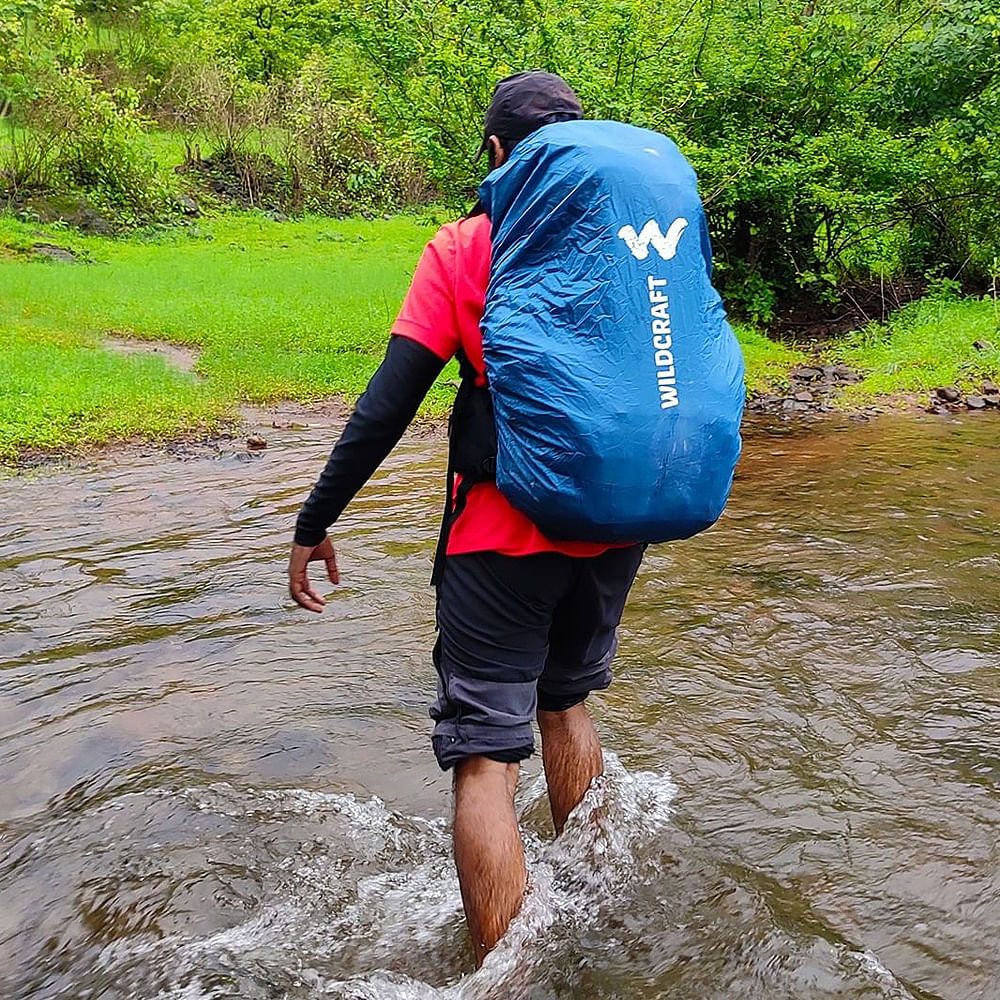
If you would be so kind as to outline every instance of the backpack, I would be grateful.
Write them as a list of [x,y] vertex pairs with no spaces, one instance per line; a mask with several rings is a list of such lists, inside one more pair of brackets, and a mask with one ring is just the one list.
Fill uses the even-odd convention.
[[[479,187],[480,202],[492,225],[492,261],[482,327],[484,360],[495,423],[495,462],[478,461],[478,469],[495,470],[496,486],[550,538],[603,542],[661,542],[688,537],[713,525],[725,507],[741,445],[739,430],[745,396],[742,354],[711,281],[711,248],[694,172],[672,141],[655,132],[611,121],[567,121],[544,126],[519,143],[503,166],[491,172]],[[460,428],[468,405],[461,389],[452,429]]]

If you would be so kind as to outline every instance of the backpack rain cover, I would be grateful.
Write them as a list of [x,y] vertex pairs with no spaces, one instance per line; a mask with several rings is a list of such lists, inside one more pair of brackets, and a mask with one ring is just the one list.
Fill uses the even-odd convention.
[[725,506],[741,444],[739,430],[745,396],[742,354],[711,281],[711,251],[695,174],[674,143],[659,133],[615,122],[571,121],[546,125],[518,144],[508,161],[485,178],[478,193],[492,224],[492,264],[482,326],[485,364],[497,422],[497,488],[551,538],[608,542],[659,542],[687,537],[714,524]]

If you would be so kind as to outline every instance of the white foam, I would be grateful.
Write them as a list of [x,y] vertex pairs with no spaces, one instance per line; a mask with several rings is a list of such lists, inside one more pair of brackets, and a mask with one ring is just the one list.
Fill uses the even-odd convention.
[[847,960],[847,964],[853,965],[876,985],[881,990],[885,1000],[917,1000],[914,995],[877,956],[870,949],[855,950],[844,948],[841,956]]
[[[529,995],[531,984],[546,980],[548,968],[630,883],[657,876],[656,841],[669,820],[676,787],[667,775],[628,772],[613,754],[606,754],[604,776],[597,780],[569,819],[562,836],[552,842],[526,828],[525,843],[530,885],[520,914],[480,971],[472,972],[447,822],[394,815],[379,799],[299,790],[242,790],[223,784],[183,792],[199,811],[270,826],[307,820],[347,847],[346,856],[291,855],[254,873],[263,886],[261,905],[246,921],[201,937],[176,934],[158,940],[130,941],[106,948],[99,963],[106,969],[155,970],[145,994],[158,1000],[216,1000],[240,995],[242,977],[273,984],[281,996],[354,1000],[472,1000]],[[522,817],[545,797],[544,778],[528,785],[520,798]]]

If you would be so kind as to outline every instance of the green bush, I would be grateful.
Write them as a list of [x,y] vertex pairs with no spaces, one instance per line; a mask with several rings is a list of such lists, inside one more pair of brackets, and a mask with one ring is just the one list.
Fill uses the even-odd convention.
[[95,205],[125,221],[145,219],[165,206],[168,194],[151,160],[145,154],[143,139],[149,123],[139,114],[137,93],[128,90],[106,91],[97,79],[81,71],[87,26],[67,7],[54,3],[30,22],[22,21],[17,31],[8,32],[9,47],[0,65],[0,102],[5,102],[8,141],[0,150],[0,183],[11,195],[38,190],[79,192]]
[[[1000,246],[1000,26],[992,0],[833,0],[688,3],[681,0],[470,0],[442,5],[438,0],[286,0],[78,0],[74,3],[0,0],[0,112],[10,136],[1,166],[8,184],[79,185],[128,212],[159,197],[140,160],[127,154],[144,126],[138,111],[176,130],[235,177],[242,203],[338,213],[390,209],[436,196],[456,207],[469,203],[483,166],[472,159],[492,85],[503,74],[535,65],[562,73],[578,91],[589,113],[656,128],[674,137],[699,172],[717,255],[717,281],[734,310],[761,322],[778,318],[790,308],[829,307],[851,286],[905,280],[911,284],[938,272],[982,290]],[[61,121],[87,134],[71,149],[57,139]]]
[[429,200],[435,193],[425,178],[416,154],[406,139],[392,138],[374,116],[368,103],[344,98],[327,60],[317,51],[308,59],[291,85],[285,89],[274,120],[286,138],[286,159],[294,179],[298,208],[341,214],[362,210],[393,209]]

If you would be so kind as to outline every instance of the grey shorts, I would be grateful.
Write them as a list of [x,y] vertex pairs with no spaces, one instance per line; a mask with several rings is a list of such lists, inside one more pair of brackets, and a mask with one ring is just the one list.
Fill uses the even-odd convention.
[[612,680],[610,664],[616,649],[616,630],[645,547],[637,545],[608,551],[596,557],[578,558],[550,552],[512,558],[490,551],[447,557],[438,590],[437,620],[439,635],[434,651],[439,693],[429,712],[435,723],[432,742],[439,765],[446,770],[466,756],[481,755],[507,763],[525,759],[534,752],[533,720],[537,711],[563,711],[584,700],[591,691],[607,688]]

